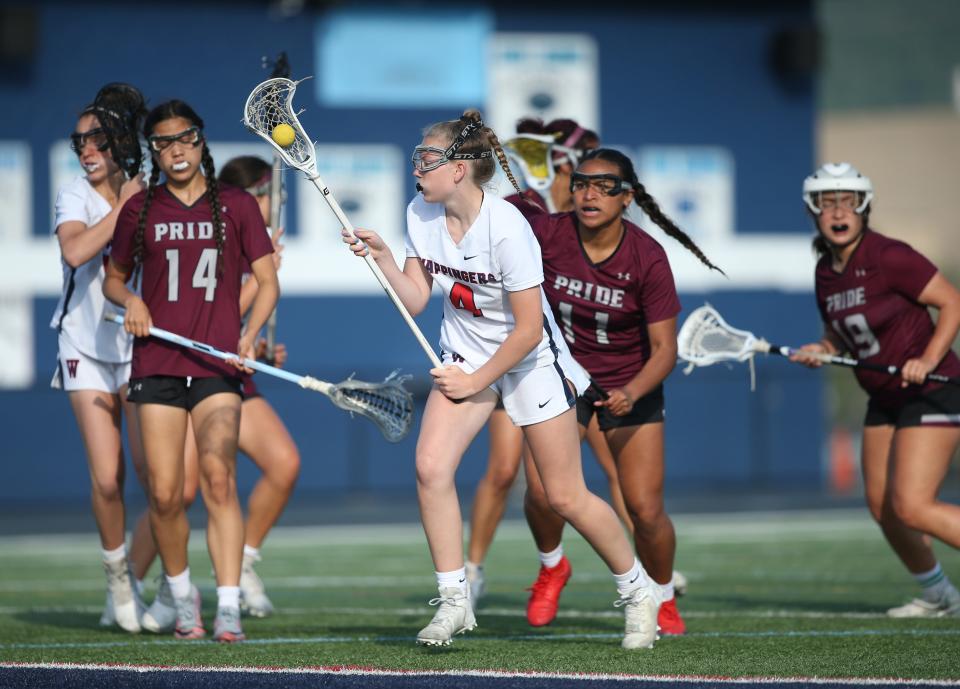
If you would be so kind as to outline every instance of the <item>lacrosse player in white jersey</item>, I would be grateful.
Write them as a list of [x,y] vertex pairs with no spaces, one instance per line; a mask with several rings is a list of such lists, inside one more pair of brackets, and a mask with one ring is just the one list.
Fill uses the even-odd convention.
[[526,220],[514,206],[483,189],[495,172],[494,154],[513,184],[517,186],[497,137],[482,123],[479,112],[470,109],[459,119],[429,126],[412,158],[420,192],[407,208],[406,260],[401,271],[381,237],[369,230],[344,231],[344,240],[358,256],[369,252],[413,316],[425,310],[435,281],[443,293],[444,315],[441,329],[442,367],[430,370],[435,382],[427,400],[416,451],[417,488],[422,522],[435,568],[439,593],[430,603],[438,607],[432,621],[417,634],[417,643],[431,646],[448,645],[454,636],[476,626],[464,569],[462,517],[454,479],[462,455],[491,414],[499,396],[513,423],[523,428],[551,506],[582,534],[612,571],[620,596],[614,605],[626,608],[625,648],[650,648],[655,640],[659,593],[637,560],[612,507],[588,491],[583,478],[575,410],[576,396],[589,382],[567,353],[540,286],[543,280],[540,249]]
[[[126,200],[145,187],[140,173],[128,179],[112,155],[116,136],[137,137],[136,123],[142,116],[142,95],[127,86],[118,98],[133,97],[126,105],[131,122],[120,122],[116,114],[122,107],[107,112],[98,105],[89,105],[81,113],[74,132],[70,136],[72,147],[85,173],[59,190],[55,208],[55,231],[59,244],[63,274],[63,291],[49,325],[58,332],[58,364],[51,386],[67,392],[86,450],[91,483],[91,503],[100,538],[107,583],[107,604],[100,623],[105,626],[116,624],[128,632],[140,632],[138,600],[130,575],[125,544],[125,508],[123,498],[125,465],[121,434],[121,415],[126,416],[128,436],[135,467],[143,467],[143,457],[134,407],[125,401],[132,356],[132,336],[103,320],[106,304],[101,290],[104,277],[104,265],[120,209]],[[113,129],[101,119],[112,118]],[[116,131],[125,123],[131,131]]]

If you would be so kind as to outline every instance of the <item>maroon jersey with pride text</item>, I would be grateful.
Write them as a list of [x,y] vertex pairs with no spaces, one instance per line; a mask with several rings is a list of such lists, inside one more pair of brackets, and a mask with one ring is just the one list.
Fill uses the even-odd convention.
[[[240,336],[239,295],[244,262],[251,262],[273,251],[256,199],[244,190],[226,186],[220,186],[221,217],[226,226],[222,260],[222,273],[217,273],[217,247],[213,231],[213,221],[207,193],[190,206],[185,205],[162,184],[157,187],[146,218],[142,272],[142,295],[155,326],[231,353],[235,352]],[[159,375],[186,377],[239,376],[239,371],[218,359],[156,338],[135,338],[131,378]],[[119,214],[112,246],[112,257],[118,264],[132,266],[135,231],[145,198],[145,190],[129,199]]]
[[596,265],[588,258],[581,244],[577,230],[575,213],[541,214],[529,219],[542,250],[544,277],[543,288],[572,354],[598,384],[608,390],[625,385],[642,369],[651,354],[647,326],[677,316],[681,309],[668,259],[661,245],[636,225],[624,220],[625,231],[620,244],[609,258]]
[[[830,256],[822,256],[816,267],[816,298],[822,319],[856,358],[868,362],[901,367],[907,360],[921,356],[932,336],[934,324],[926,307],[916,300],[938,270],[930,261],[907,244],[867,229],[842,272],[833,270]],[[936,383],[902,388],[900,377],[856,368],[855,373],[861,387],[877,402],[884,406],[896,406],[925,391],[939,387]],[[935,369],[936,373],[952,376],[960,375],[960,360],[951,350]]]

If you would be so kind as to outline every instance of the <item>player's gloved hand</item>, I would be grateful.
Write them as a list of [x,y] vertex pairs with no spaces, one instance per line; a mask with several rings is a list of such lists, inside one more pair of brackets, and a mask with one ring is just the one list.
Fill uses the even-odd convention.
[[438,389],[451,400],[457,400],[466,398],[478,392],[473,376],[463,371],[460,367],[452,365],[431,369],[430,372]]

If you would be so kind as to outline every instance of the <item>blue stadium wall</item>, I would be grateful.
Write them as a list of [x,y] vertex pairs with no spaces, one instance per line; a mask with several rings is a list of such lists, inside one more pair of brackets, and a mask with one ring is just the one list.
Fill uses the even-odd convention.
[[[813,164],[815,99],[812,81],[779,71],[770,56],[775,36],[784,29],[812,22],[811,3],[725,3],[722,14],[707,3],[653,3],[544,12],[533,5],[492,5],[496,31],[588,32],[599,45],[601,132],[605,140],[635,147],[653,144],[723,144],[736,159],[736,229],[746,236],[775,230],[806,235],[811,230],[797,200],[799,183]],[[101,83],[114,80],[135,82],[156,102],[172,96],[185,98],[204,116],[210,139],[240,140],[239,105],[257,78],[260,57],[286,50],[298,76],[316,64],[314,39],[325,10],[310,10],[293,19],[276,19],[261,5],[37,3],[35,7],[38,29],[36,54],[0,75],[0,139],[26,139],[33,149],[33,217],[44,220],[50,213],[48,147],[72,128],[75,114]],[[684,377],[679,367],[667,381],[667,490],[817,489],[823,482],[824,394],[822,376],[773,359],[757,361],[757,392],[751,392],[747,367],[710,367]],[[291,347],[290,369],[335,381],[354,373],[372,380],[398,367],[414,374],[419,407],[428,383],[424,358],[385,297],[332,296],[286,296],[281,303],[280,339]],[[80,436],[64,395],[46,388],[56,355],[55,335],[45,326],[56,300],[45,296],[34,299],[37,382],[27,391],[0,391],[4,479],[0,486],[0,502],[81,498],[88,493],[88,481]],[[298,494],[412,493],[415,434],[398,445],[388,445],[371,425],[335,409],[325,398],[269,378],[259,386],[287,423],[304,456]],[[811,292],[806,290],[744,289],[693,291],[679,283],[684,314],[709,299],[732,322],[782,342],[802,343],[820,332]],[[393,143],[407,150],[424,124],[452,116],[451,108],[327,108],[310,101],[311,122],[322,123],[324,141]],[[487,442],[482,433],[464,460],[457,481],[466,489],[484,473]],[[440,305],[436,299],[418,321],[432,341],[439,325]],[[438,59],[447,48],[441,36],[424,36],[424,59]],[[590,483],[601,487],[604,478],[592,461],[584,464]],[[256,475],[244,461],[240,481],[248,488]],[[50,227],[37,221],[33,234],[47,236]]]

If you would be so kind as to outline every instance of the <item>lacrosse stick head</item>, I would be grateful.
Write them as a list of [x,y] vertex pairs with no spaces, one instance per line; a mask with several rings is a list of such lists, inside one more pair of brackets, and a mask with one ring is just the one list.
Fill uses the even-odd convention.
[[527,187],[538,192],[543,192],[549,190],[555,178],[553,159],[554,136],[549,135],[527,134],[521,134],[503,143],[503,149],[512,165],[516,166],[521,172]]
[[96,115],[106,136],[110,152],[117,164],[130,179],[139,172],[143,161],[143,150],[140,143],[139,131],[147,111],[144,98],[140,91],[130,84],[116,82],[107,84],[99,90],[89,111]]
[[707,304],[694,310],[684,322],[678,334],[678,357],[694,366],[705,366],[724,361],[736,361],[740,362],[751,360],[755,353],[769,351],[769,345],[749,332],[734,328],[728,324],[712,306]]
[[401,376],[398,371],[393,371],[382,383],[370,383],[350,378],[332,386],[329,395],[335,405],[347,411],[365,416],[374,422],[389,442],[399,442],[410,432],[413,422],[413,396],[402,384],[411,376]]
[[[316,153],[314,145],[304,130],[297,117],[298,113],[294,111],[292,101],[299,81],[295,82],[286,78],[278,77],[265,80],[256,86],[248,97],[244,107],[243,123],[247,129],[271,145],[286,164],[303,172],[310,177],[317,177]],[[282,146],[273,139],[274,130],[281,125],[289,126],[294,131],[294,139],[288,146]]]

